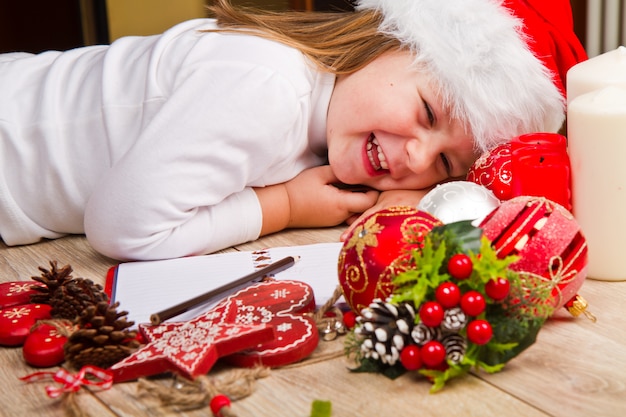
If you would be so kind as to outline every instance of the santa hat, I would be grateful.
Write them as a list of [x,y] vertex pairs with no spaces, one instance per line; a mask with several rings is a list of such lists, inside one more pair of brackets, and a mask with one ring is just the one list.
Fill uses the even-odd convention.
[[[478,150],[485,151],[520,134],[538,132],[557,132],[562,125],[565,117],[563,81],[568,68],[587,57],[574,34],[569,0],[532,1],[511,0],[357,0],[357,10],[372,9],[382,15],[379,31],[396,38],[413,53],[416,66],[425,69],[432,75],[445,104],[451,109],[451,115],[464,121],[474,137]],[[554,50],[565,46],[571,52],[568,59],[555,60]],[[552,44],[546,45],[548,39]]]

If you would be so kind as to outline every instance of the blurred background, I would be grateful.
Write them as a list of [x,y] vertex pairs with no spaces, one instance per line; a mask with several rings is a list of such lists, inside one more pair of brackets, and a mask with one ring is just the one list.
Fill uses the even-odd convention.
[[[189,19],[207,16],[204,7],[207,0],[4,0],[0,6],[0,52],[22,51],[35,53],[51,49],[64,50],[86,45],[107,44],[122,36],[131,35],[148,35],[160,33],[177,23]],[[575,29],[590,57],[626,44],[626,0],[571,0],[574,13]],[[231,0],[235,4],[251,5],[278,10],[294,9],[327,11],[348,10],[352,8],[350,0]]]
[[[122,36],[131,35],[148,35],[161,33],[175,24],[190,19],[206,16],[205,6],[206,0],[21,0],[3,0],[0,5],[0,52],[40,52],[46,50],[65,50],[86,45],[107,44]],[[251,5],[276,10],[296,9],[303,10],[351,10],[350,0],[231,0],[232,4]]]

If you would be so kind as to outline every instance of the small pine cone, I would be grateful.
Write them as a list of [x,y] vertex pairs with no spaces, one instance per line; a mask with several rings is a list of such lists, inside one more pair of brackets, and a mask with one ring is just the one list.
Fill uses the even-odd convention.
[[453,307],[455,308],[446,309],[444,313],[444,317],[442,322],[441,327],[444,332],[450,332],[457,333],[467,325],[468,321],[467,316],[460,307]]
[[117,312],[118,302],[111,305],[106,301],[100,301],[99,303],[86,307],[77,319],[78,330],[71,334],[64,346],[66,360],[77,369],[89,364],[103,368],[107,368],[131,354],[135,348],[139,347],[139,343],[136,339],[137,332],[127,330],[135,323],[126,321],[127,311]]
[[51,270],[39,267],[43,274],[39,277],[32,277],[32,279],[45,285],[43,286],[32,286],[38,293],[31,297],[31,302],[48,304],[52,306],[51,313],[52,317],[62,319],[75,320],[87,306],[96,304],[102,301],[108,301],[108,296],[104,292],[102,286],[84,278],[74,278],[71,276],[72,268],[68,264],[59,270],[56,261],[50,261]]
[[50,304],[50,299],[52,295],[57,289],[71,279],[72,268],[69,264],[59,269],[57,265],[57,261],[50,261],[50,270],[41,267],[37,268],[42,272],[41,276],[32,276],[31,278],[36,281],[45,285],[42,286],[38,285],[31,287],[38,293],[31,296],[31,303]]
[[420,324],[415,325],[411,333],[411,336],[414,342],[420,346],[421,346],[430,341],[434,340],[436,341],[441,339],[441,330],[437,327],[429,327],[422,323],[418,323]]
[[410,335],[415,316],[414,310],[410,304],[395,305],[376,298],[369,306],[361,311],[361,316],[357,317],[357,326],[354,333],[362,338],[361,351],[364,357],[379,360],[383,363],[393,365],[397,362],[401,351],[410,339]]
[[442,343],[445,349],[447,358],[451,363],[456,364],[460,363],[464,357],[467,346],[467,343],[464,337],[458,334],[448,334],[442,339]]
[[102,286],[88,279],[82,278],[73,278],[55,291],[50,300],[50,304],[52,307],[51,313],[54,318],[65,318],[71,320],[75,320],[87,307],[95,305],[101,302],[108,303],[108,296],[104,292]]

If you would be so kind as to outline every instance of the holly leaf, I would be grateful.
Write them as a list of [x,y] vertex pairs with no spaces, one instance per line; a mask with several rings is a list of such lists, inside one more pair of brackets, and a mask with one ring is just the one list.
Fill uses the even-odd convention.
[[311,406],[311,412],[310,417],[331,417],[332,413],[332,404],[330,401],[314,400]]
[[420,306],[430,289],[434,289],[442,282],[449,278],[448,273],[441,273],[443,263],[446,257],[446,247],[445,243],[441,243],[435,248],[432,241],[428,235],[424,238],[424,244],[421,250],[416,250],[412,251],[412,262],[416,266],[400,273],[393,278],[393,283],[396,288],[392,301],[398,303],[410,301],[416,306]]
[[470,370],[470,366],[459,364],[460,365],[454,364],[456,365],[451,365],[444,371],[428,369],[422,369],[418,371],[421,374],[428,378],[433,384],[430,390],[430,393],[434,393],[444,388],[446,382],[451,379],[467,374]]
[[445,241],[449,251],[453,253],[457,253],[461,252],[466,253],[472,252],[477,254],[481,248],[481,238],[484,231],[480,228],[473,226],[471,220],[463,220],[434,227],[429,234],[437,237],[434,242],[437,244],[441,241]]

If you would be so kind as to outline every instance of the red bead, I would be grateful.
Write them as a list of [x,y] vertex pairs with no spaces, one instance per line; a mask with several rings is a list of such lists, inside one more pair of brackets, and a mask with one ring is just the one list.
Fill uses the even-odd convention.
[[421,353],[421,358],[423,363],[430,368],[436,367],[441,365],[444,361],[446,357],[446,353],[445,348],[441,342],[435,341],[429,341],[422,346]]
[[462,309],[467,315],[472,316],[477,316],[484,311],[486,306],[486,302],[484,297],[481,293],[477,291],[472,290],[465,293],[461,298],[460,304]]
[[486,294],[492,299],[496,301],[504,300],[509,293],[510,287],[510,283],[506,278],[498,277],[500,278],[493,279],[487,282],[485,289]]
[[422,361],[420,352],[420,348],[416,345],[408,345],[401,351],[400,356],[400,360],[405,369],[410,371],[419,369],[422,365]]
[[489,342],[493,334],[493,331],[490,323],[485,320],[472,320],[467,326],[467,336],[469,341],[475,344],[479,345],[483,345]]
[[222,417],[221,411],[223,407],[230,407],[231,403],[230,399],[225,395],[219,394],[213,397],[210,402],[210,407],[213,414],[218,417]]
[[429,327],[436,327],[440,325],[444,317],[444,310],[442,306],[438,302],[432,301],[428,301],[423,304],[420,309],[419,313],[422,323]]
[[463,280],[469,278],[471,274],[473,269],[473,265],[471,260],[469,256],[463,253],[459,253],[452,256],[448,263],[448,273],[454,278],[459,280]]
[[356,322],[356,314],[353,310],[349,310],[343,314],[343,322],[345,326],[349,329],[351,329],[355,326]]
[[450,308],[454,307],[459,303],[461,296],[461,292],[458,286],[454,283],[449,281],[443,283],[438,286],[435,293],[435,297],[440,304],[445,308]]

